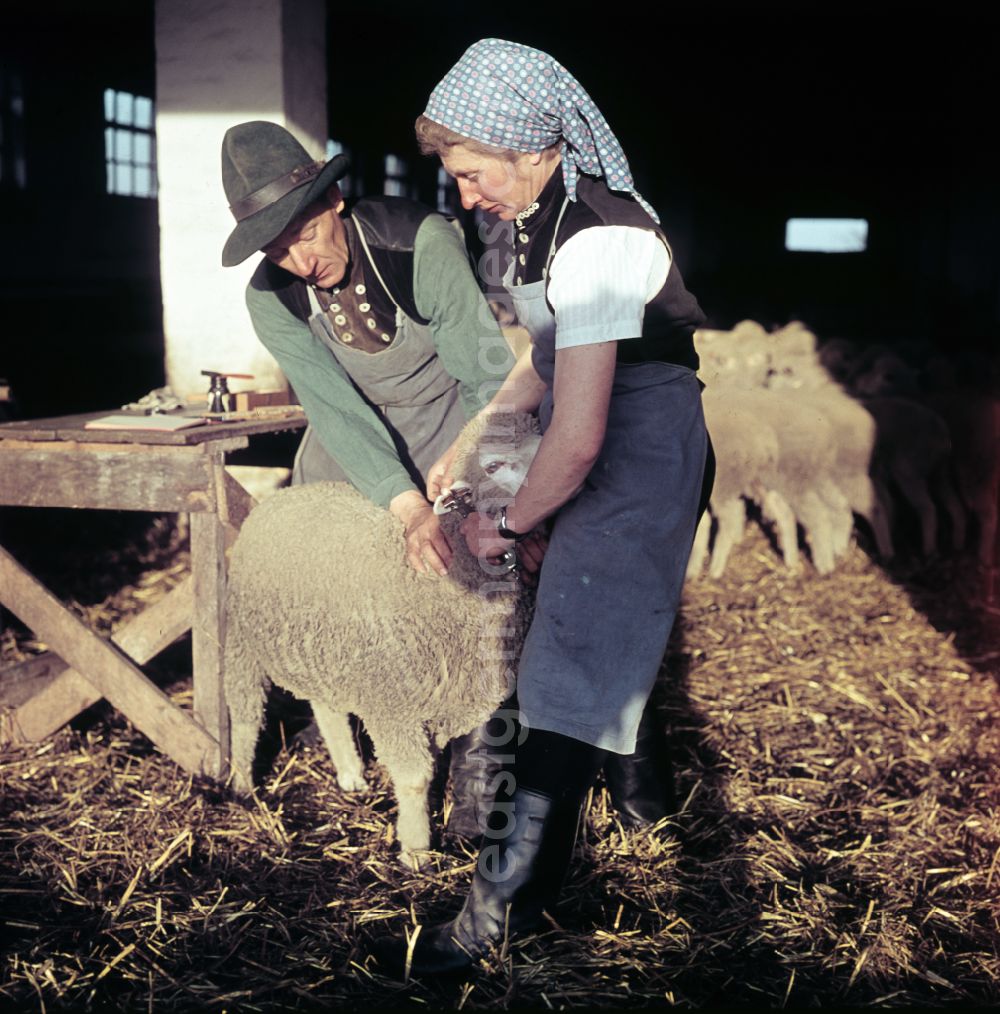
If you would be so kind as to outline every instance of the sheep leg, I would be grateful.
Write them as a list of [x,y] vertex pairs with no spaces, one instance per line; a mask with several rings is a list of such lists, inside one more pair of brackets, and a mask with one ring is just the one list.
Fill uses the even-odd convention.
[[862,512],[872,531],[879,557],[885,561],[892,559],[894,552],[894,548],[888,514],[884,502],[875,491],[873,487],[869,510]]
[[712,520],[710,512],[706,510],[699,521],[687,567],[685,579],[689,581],[697,580],[703,569],[709,546]]
[[[259,674],[258,667],[252,658],[241,652],[237,655],[232,649],[227,648],[225,659],[225,694],[230,714],[230,772],[232,789],[242,795],[249,795],[253,789],[252,774],[253,761],[260,729],[263,724],[266,695],[269,682]],[[238,640],[233,632],[230,636],[230,643]]]
[[965,508],[959,496],[948,466],[944,466],[935,471],[934,482],[935,491],[950,523],[952,549],[957,552],[964,548],[966,539],[966,513]]
[[745,529],[746,509],[742,497],[736,496],[725,501],[718,507],[717,514],[718,527],[716,533],[709,566],[709,576],[714,579],[720,578],[724,572],[731,550],[741,539]]
[[419,857],[413,854],[430,848],[430,825],[428,809],[428,792],[433,771],[433,760],[426,732],[422,727],[404,727],[390,718],[376,718],[366,715],[363,720],[374,745],[376,756],[385,767],[393,786],[397,802],[396,834],[401,848],[404,866],[420,867]]
[[924,557],[929,558],[934,554],[937,543],[937,512],[925,478],[901,470],[893,475],[894,479],[902,497],[916,511],[919,521],[921,533],[921,550]]
[[814,566],[818,573],[824,575],[829,573],[834,569],[835,563],[833,548],[833,537],[829,511],[818,494],[811,490],[802,497],[799,513],[799,519],[803,526]]
[[851,511],[866,523],[874,540],[876,553],[885,562],[893,557],[893,546],[888,522],[873,481],[868,474],[854,474],[840,477]]
[[995,492],[989,490],[980,501],[976,512],[979,526],[978,539],[978,561],[985,569],[995,566],[997,553],[998,515],[998,498],[1000,498],[1000,489]]
[[841,557],[846,554],[850,546],[853,529],[853,516],[847,498],[840,489],[832,480],[824,479],[820,481],[819,490],[822,498],[828,509],[831,521],[832,549],[835,557]]
[[340,788],[346,791],[362,791],[367,788],[362,761],[356,748],[348,715],[318,700],[311,700],[310,703],[318,726],[329,751],[336,770],[337,781]]
[[764,516],[774,523],[779,547],[787,569],[792,573],[797,573],[800,569],[797,522],[794,514],[787,502],[780,494],[773,490],[767,490],[762,500],[761,507]]
[[890,535],[896,523],[898,511],[896,502],[888,481],[884,476],[878,475],[872,478],[876,493],[876,503],[887,531]]

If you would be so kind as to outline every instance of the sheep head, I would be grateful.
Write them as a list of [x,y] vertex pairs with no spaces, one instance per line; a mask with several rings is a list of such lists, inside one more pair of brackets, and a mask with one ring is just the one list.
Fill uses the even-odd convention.
[[[453,489],[470,489],[472,503],[488,509],[510,501],[522,484],[541,440],[539,425],[534,416],[523,412],[499,411],[475,418],[463,428],[453,467]],[[436,513],[444,513],[448,510],[441,502],[451,490],[445,490],[433,505]]]

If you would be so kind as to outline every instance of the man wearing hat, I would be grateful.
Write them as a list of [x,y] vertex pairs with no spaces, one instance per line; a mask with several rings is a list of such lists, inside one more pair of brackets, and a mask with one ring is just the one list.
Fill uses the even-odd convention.
[[[224,190],[237,225],[224,246],[221,264],[233,267],[259,250],[264,254],[247,287],[247,306],[258,337],[278,363],[305,410],[309,425],[295,458],[293,483],[343,479],[404,522],[407,560],[416,570],[445,574],[452,551],[424,494],[430,468],[448,450],[462,426],[492,398],[514,359],[478,284],[460,232],[449,219],[414,201],[396,197],[360,198],[347,213],[338,183],[349,167],[344,154],[319,164],[282,125],[253,120],[229,128],[221,145]],[[472,751],[484,750],[483,729],[452,743],[453,829],[471,836],[478,832],[473,794],[483,786]]]

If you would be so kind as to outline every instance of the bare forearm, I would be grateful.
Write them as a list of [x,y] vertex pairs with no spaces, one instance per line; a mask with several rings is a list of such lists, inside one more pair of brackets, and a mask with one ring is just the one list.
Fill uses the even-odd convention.
[[519,532],[528,532],[577,494],[598,456],[584,450],[553,420],[530,468],[523,484],[507,511],[508,526]]
[[576,494],[598,458],[603,444],[615,364],[614,343],[557,351],[553,415],[525,481],[507,512],[508,526],[519,532],[528,532]]
[[520,356],[500,388],[483,411],[486,414],[498,411],[517,411],[532,412],[537,409],[546,391],[546,386],[533,367],[530,345]]

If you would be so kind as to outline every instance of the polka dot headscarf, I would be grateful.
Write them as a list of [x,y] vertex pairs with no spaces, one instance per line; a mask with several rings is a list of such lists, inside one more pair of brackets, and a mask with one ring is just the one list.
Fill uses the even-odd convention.
[[580,171],[604,179],[609,189],[632,194],[657,223],[658,216],[636,191],[625,154],[603,115],[576,78],[550,55],[528,46],[498,39],[484,39],[472,44],[432,92],[424,113],[429,119],[478,142],[522,152],[537,151],[562,141],[562,164],[566,190],[571,200],[576,200],[576,182]]

